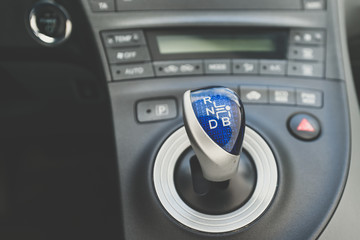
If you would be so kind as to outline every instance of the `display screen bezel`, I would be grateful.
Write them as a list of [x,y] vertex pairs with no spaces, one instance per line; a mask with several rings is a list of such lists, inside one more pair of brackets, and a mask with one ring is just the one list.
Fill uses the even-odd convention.
[[[182,28],[162,29],[149,29],[145,31],[150,51],[153,61],[175,60],[196,59],[219,59],[223,58],[230,59],[286,59],[288,45],[289,29],[277,28],[247,28],[243,27],[217,28],[206,27],[204,28],[196,28],[186,29]],[[177,53],[161,54],[157,37],[160,36],[189,35],[189,36],[198,35],[206,36],[207,35],[213,35],[215,34],[221,36],[242,35],[249,37],[265,37],[273,41],[275,47],[273,51],[247,51],[221,52]]]

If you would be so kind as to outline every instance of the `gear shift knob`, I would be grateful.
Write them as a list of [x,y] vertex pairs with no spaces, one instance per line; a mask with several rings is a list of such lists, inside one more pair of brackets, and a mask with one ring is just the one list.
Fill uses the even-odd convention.
[[217,182],[229,180],[237,171],[245,130],[245,115],[244,108],[240,99],[234,91],[224,87],[211,87],[190,91],[184,92],[183,101],[184,118],[185,128],[193,149],[199,161],[204,176],[207,180]]

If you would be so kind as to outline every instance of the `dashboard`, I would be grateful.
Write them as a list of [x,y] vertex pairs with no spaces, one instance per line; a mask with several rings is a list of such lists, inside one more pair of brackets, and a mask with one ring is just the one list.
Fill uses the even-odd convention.
[[[359,3],[355,1],[315,0],[206,0],[143,0],[15,1],[6,0],[0,18],[3,31],[0,38],[0,91],[1,106],[0,189],[0,236],[6,239],[190,239],[358,239],[360,234],[358,221],[360,192],[357,186],[360,179],[359,151],[360,135],[359,92],[360,31],[356,25]],[[193,122],[187,119],[186,90],[206,89],[220,86],[225,87],[240,97],[246,114],[245,135],[237,178],[215,183],[203,179],[204,166],[197,165],[194,156],[200,156],[191,134]],[[214,108],[205,111],[217,114],[224,109],[214,103]],[[210,129],[216,129],[219,122],[209,120]],[[222,119],[224,127],[230,118]],[[209,156],[216,155],[209,147]]]

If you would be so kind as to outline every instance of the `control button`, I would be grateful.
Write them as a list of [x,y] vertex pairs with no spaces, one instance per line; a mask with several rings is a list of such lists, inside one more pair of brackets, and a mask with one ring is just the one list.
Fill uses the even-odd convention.
[[218,60],[205,60],[205,73],[208,74],[230,74],[231,72],[230,64],[230,60],[224,60],[220,59]]
[[261,60],[260,63],[260,74],[263,75],[285,75],[286,69],[286,62],[284,61],[279,61],[265,60]]
[[176,61],[156,62],[152,63],[154,64],[155,72],[156,76],[167,76],[188,75],[196,75],[203,74],[203,64],[201,60],[191,60],[187,61]]
[[245,74],[243,75],[252,74],[258,74],[259,72],[259,62],[256,60],[233,60],[232,69],[233,73],[236,74]]
[[321,10],[325,9],[325,0],[303,0],[304,8],[304,9],[309,10]]
[[111,69],[112,75],[114,81],[121,80],[133,79],[142,78],[146,78],[153,77],[154,75],[152,66],[149,62],[145,64],[141,64],[121,65],[111,65]]
[[304,33],[303,37],[303,41],[306,42],[311,42],[313,39],[312,35],[309,33]]
[[324,32],[320,32],[320,31],[318,32],[314,32],[313,34],[315,43],[316,42],[324,43],[325,35],[324,37]]
[[264,86],[241,86],[240,89],[240,95],[242,102],[247,103],[268,103],[268,88]]
[[29,15],[29,24],[33,34],[34,39],[38,40],[41,44],[48,46],[54,46],[59,44],[63,42],[69,38],[72,31],[72,23],[69,15],[65,9],[57,3],[53,2],[42,1],[35,4]]
[[134,46],[145,45],[145,40],[144,35],[142,31],[121,31],[119,32],[103,32],[102,35],[104,43],[106,47],[119,47]]
[[324,75],[324,65],[321,63],[298,62],[289,61],[288,65],[287,74],[290,76],[298,76],[311,77],[315,77],[322,78]]
[[91,8],[93,12],[113,12],[115,11],[115,7],[114,0],[89,0],[89,3]]
[[147,47],[143,46],[142,47],[130,48],[121,48],[117,49],[111,48],[107,49],[108,57],[110,63],[126,63],[135,62],[148,61],[150,60],[150,56]]
[[325,35],[324,31],[320,30],[304,30],[298,29],[300,30],[295,29],[290,32],[290,42],[296,44],[311,44],[311,45],[315,44],[320,45],[324,44],[325,40]]
[[278,104],[295,105],[296,101],[296,98],[295,89],[291,88],[287,88],[271,87],[269,89],[269,100],[270,104]]
[[137,118],[139,122],[145,122],[156,121],[175,118],[177,115],[177,110],[176,103],[175,99],[162,99],[158,100],[141,101],[137,103]]
[[288,55],[288,59],[297,60],[302,60],[319,61],[323,61],[324,57],[324,48],[320,47],[304,47],[294,46],[290,46]]
[[297,138],[301,140],[313,140],[317,138],[320,134],[321,129],[319,121],[314,117],[309,114],[305,113],[299,113],[294,115],[289,119],[288,124],[288,128],[291,134]]
[[322,107],[323,102],[322,97],[322,91],[303,89],[297,89],[296,92],[296,101],[297,105],[301,106],[318,107]]

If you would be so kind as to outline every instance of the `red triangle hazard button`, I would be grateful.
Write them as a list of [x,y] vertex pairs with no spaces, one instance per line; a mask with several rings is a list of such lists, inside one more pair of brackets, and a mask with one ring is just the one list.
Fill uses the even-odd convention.
[[320,134],[321,130],[321,127],[319,122],[316,118],[309,114],[303,113],[298,113],[290,117],[288,124],[288,128],[291,134],[297,138],[301,140],[313,140],[317,138]]
[[315,129],[314,128],[309,121],[305,118],[303,118],[299,124],[297,128],[297,131],[311,132],[315,132]]

